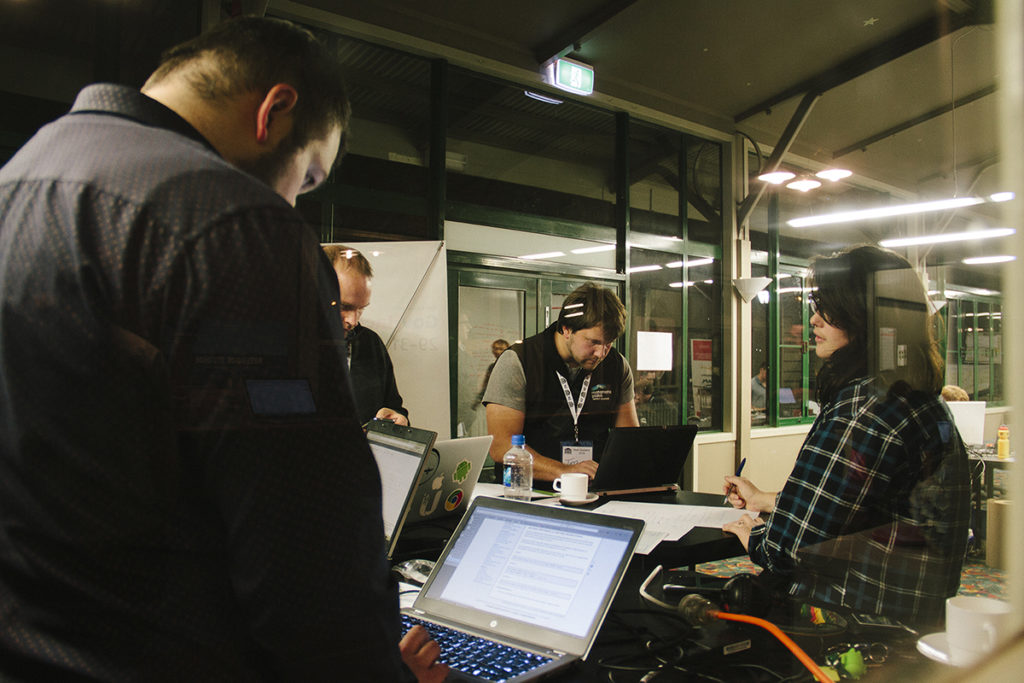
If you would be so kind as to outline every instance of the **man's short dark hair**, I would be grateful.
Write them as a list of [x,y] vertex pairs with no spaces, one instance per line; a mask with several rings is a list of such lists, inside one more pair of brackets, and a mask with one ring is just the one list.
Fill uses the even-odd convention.
[[558,329],[567,328],[574,332],[599,326],[603,328],[607,343],[611,343],[621,335],[625,328],[626,318],[625,309],[617,295],[612,291],[589,282],[579,287],[567,296],[563,303],[558,320]]
[[206,100],[217,100],[255,91],[266,93],[276,84],[285,83],[295,88],[298,98],[293,111],[295,127],[292,142],[298,148],[304,148],[312,140],[325,138],[336,125],[343,133],[340,158],[351,112],[350,102],[343,84],[341,64],[334,54],[309,31],[287,21],[271,18],[243,17],[222,22],[197,37],[169,49],[162,56],[161,62],[143,87],[143,91],[179,70],[187,70],[184,76],[199,95]]

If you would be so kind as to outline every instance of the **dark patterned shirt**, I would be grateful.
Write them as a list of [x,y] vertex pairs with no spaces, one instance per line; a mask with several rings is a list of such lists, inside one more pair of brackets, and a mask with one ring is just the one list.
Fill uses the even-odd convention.
[[915,392],[903,397],[878,392],[870,380],[861,380],[846,386],[818,416],[800,450],[796,463],[765,524],[752,532],[749,546],[751,559],[772,573],[790,577],[790,594],[809,601],[846,606],[856,611],[926,622],[941,616],[945,598],[956,593],[967,542],[969,519],[970,483],[965,449],[945,404],[937,397]]
[[400,662],[397,594],[384,560],[379,475],[356,419],[346,375],[336,278],[312,231],[292,208],[265,184],[227,164],[182,118],[139,92],[116,86],[91,86],[81,92],[70,114],[41,129],[0,171],[0,641],[0,678],[160,681],[297,679],[406,680],[410,675]]

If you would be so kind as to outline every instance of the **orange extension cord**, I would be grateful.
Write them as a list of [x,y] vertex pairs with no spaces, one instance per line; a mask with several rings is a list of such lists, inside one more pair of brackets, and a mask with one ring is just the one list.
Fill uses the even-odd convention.
[[762,627],[771,633],[796,656],[803,665],[822,683],[834,683],[832,679],[791,639],[774,624],[764,619],[741,614],[735,614],[712,609],[708,609],[708,615],[715,618],[752,624]]

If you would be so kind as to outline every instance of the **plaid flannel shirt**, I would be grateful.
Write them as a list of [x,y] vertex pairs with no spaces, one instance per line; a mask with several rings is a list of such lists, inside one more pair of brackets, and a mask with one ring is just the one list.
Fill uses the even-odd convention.
[[845,606],[853,610],[915,621],[935,620],[943,613],[944,599],[957,591],[967,541],[970,510],[970,481],[965,448],[943,400],[919,392],[899,397],[880,392],[870,379],[861,379],[846,386],[819,414],[801,448],[797,461],[764,526],[754,528],[749,545],[750,558],[772,573],[789,578],[789,595],[806,601]]

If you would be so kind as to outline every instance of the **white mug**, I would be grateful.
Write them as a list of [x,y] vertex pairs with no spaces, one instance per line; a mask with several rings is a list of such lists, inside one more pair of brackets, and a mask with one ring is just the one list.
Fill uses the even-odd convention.
[[946,600],[946,633],[950,655],[950,663],[956,666],[969,666],[987,653],[992,651],[1007,634],[1010,620],[1010,607],[1008,603],[986,597],[957,595]]
[[554,480],[553,485],[554,490],[561,493],[561,497],[570,501],[580,501],[586,499],[588,491],[589,478],[587,474],[583,473],[567,473]]

